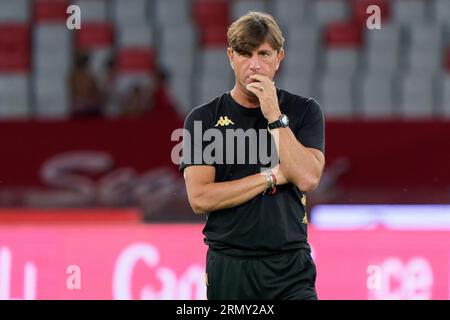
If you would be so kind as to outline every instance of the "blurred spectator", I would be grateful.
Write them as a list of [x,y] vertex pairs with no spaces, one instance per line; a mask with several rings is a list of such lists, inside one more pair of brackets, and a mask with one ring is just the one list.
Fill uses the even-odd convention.
[[123,116],[136,118],[144,116],[149,110],[149,103],[148,94],[147,90],[143,89],[139,84],[135,84],[130,87],[127,93],[124,100],[123,107]]
[[168,84],[167,73],[161,68],[157,68],[155,74],[155,83],[153,95],[151,103],[151,108],[152,110],[151,115],[155,117],[164,116],[170,116],[171,118],[175,118],[179,120],[182,125],[183,121],[177,112],[177,107],[174,103],[170,93],[168,89]]
[[103,73],[99,75],[101,91],[104,103],[104,109],[103,113],[108,116],[114,117],[120,114],[119,106],[118,95],[116,88],[117,77],[116,66],[116,56],[112,55],[105,61],[103,68]]
[[94,74],[89,70],[89,56],[85,53],[77,53],[75,57],[74,65],[69,76],[69,87],[71,111],[71,116],[76,118],[97,117],[102,115],[102,104],[101,93]]

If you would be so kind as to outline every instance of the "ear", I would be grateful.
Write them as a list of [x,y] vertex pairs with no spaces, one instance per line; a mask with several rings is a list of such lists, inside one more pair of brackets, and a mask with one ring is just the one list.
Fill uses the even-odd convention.
[[233,54],[233,50],[229,47],[227,49],[227,55],[229,59],[230,63],[231,66],[234,71],[233,58],[234,58]]
[[285,53],[283,48],[281,48],[279,53],[277,54],[278,62],[276,68],[276,70],[278,70],[280,65],[280,62],[284,59]]

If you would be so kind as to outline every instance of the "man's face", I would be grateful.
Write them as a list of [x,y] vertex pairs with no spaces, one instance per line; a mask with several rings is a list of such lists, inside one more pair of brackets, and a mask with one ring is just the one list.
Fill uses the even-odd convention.
[[227,49],[227,53],[229,57],[231,65],[234,71],[236,79],[236,84],[240,86],[246,91],[251,92],[246,89],[247,84],[256,81],[248,77],[255,74],[266,76],[272,80],[279,67],[280,62],[284,57],[284,50],[282,49],[278,52],[272,48],[268,42],[265,42],[251,52],[239,54],[230,48]]

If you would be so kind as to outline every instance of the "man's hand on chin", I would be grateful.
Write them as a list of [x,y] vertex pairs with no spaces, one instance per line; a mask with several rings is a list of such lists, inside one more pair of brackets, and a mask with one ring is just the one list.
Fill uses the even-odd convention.
[[258,81],[250,83],[246,87],[247,89],[258,97],[263,115],[270,122],[276,121],[281,114],[280,109],[278,104],[278,100],[277,96],[276,89],[274,82],[266,76],[260,75],[251,75],[250,78]]

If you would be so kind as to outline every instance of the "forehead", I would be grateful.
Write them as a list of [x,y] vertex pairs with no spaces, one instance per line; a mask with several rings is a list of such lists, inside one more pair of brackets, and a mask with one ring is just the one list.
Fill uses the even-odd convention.
[[266,41],[264,42],[259,46],[253,50],[254,52],[265,51],[275,51],[274,47],[273,49],[272,46]]

